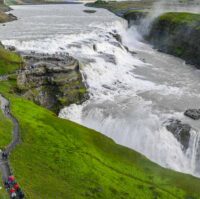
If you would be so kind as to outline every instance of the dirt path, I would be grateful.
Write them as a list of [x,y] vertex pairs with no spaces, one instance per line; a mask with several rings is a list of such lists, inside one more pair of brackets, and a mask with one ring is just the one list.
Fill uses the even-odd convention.
[[[13,116],[10,111],[10,108],[9,101],[4,97],[0,94],[0,103],[1,101],[0,107],[4,115],[8,118],[13,122],[13,138],[11,142],[6,148],[4,151],[5,152],[8,154],[8,158],[9,156],[9,155],[15,147],[16,145],[20,143],[19,122],[18,124],[18,121]],[[8,176],[12,175],[12,172],[10,168],[9,162],[9,158],[5,160],[2,159],[2,152],[0,152],[0,168],[2,173],[3,181],[7,180],[8,178]]]

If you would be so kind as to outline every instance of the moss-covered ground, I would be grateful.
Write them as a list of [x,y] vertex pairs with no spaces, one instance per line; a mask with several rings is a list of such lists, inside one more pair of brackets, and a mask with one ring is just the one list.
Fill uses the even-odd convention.
[[[0,198],[3,199],[9,199],[9,196],[5,189],[4,190],[3,184],[1,181],[0,186]],[[0,179],[2,179],[1,172],[0,174]]]
[[0,75],[9,74],[15,72],[18,67],[22,65],[22,60],[20,56],[15,53],[13,53],[0,47]]
[[[14,91],[16,86],[16,82],[15,78],[10,78],[9,81],[0,81],[0,92],[10,100],[12,113],[19,120],[22,142],[11,155],[11,163],[15,176],[25,192],[26,198],[33,199],[93,199],[97,198],[106,199],[183,199],[200,199],[200,179],[163,168],[152,162],[138,153],[125,147],[118,145],[110,139],[97,132],[69,121],[58,118],[54,113],[16,95]],[[1,125],[0,130],[5,135],[9,129],[5,130]],[[9,123],[8,128],[12,128]]]
[[12,122],[5,117],[1,110],[0,111],[0,130],[1,128],[0,135],[0,149],[2,149],[7,145],[10,143],[11,138],[12,126],[13,128]]
[[[200,28],[200,14],[191,13],[185,12],[169,12],[167,13],[166,13],[160,16],[157,20],[163,21],[167,21],[171,23],[172,24],[179,26],[180,24],[182,25],[195,26],[196,28]],[[196,27],[197,26],[199,27]]]

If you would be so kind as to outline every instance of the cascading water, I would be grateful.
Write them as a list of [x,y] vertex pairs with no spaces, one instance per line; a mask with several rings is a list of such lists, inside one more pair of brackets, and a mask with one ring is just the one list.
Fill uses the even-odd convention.
[[[163,125],[166,120],[174,117],[190,123],[183,115],[184,110],[189,106],[189,101],[190,97],[182,102],[174,102],[178,97],[179,101],[185,95],[191,95],[189,87],[183,88],[184,79],[176,79],[180,71],[185,68],[183,75],[190,76],[195,69],[190,66],[185,65],[182,61],[170,56],[161,54],[155,51],[149,46],[140,41],[142,39],[136,27],[131,27],[128,31],[124,30],[117,30],[123,36],[123,45],[127,46],[129,50],[138,53],[134,56],[124,48],[120,46],[113,45],[112,37],[108,37],[100,44],[96,40],[97,52],[93,53],[94,62],[89,64],[83,68],[83,74],[85,74],[90,93],[90,100],[81,105],[72,105],[64,109],[60,113],[60,117],[66,118],[77,122],[86,126],[97,130],[112,138],[118,143],[134,149],[146,155],[147,157],[163,166],[175,169],[175,170],[193,174],[199,176],[200,172],[199,166],[200,160],[198,156],[200,145],[199,140],[200,134],[197,130],[192,129],[189,147],[187,151],[183,150],[181,144]],[[108,63],[98,57],[101,52],[104,54],[112,52],[112,56],[115,57],[116,63]],[[200,106],[198,102],[199,95],[198,92],[193,92],[193,101],[197,102],[196,107]],[[172,70],[167,66],[171,61],[171,67],[178,64],[180,66]],[[90,53],[88,54],[83,51],[84,57],[89,57]],[[171,81],[170,76],[174,76]],[[188,76],[186,80],[190,81]],[[145,21],[147,27],[147,22]]]
[[[80,5],[73,5],[73,9],[68,5],[65,7],[57,5],[55,14],[55,6],[43,6],[39,12],[37,6],[24,6],[14,7],[14,12],[21,20],[9,24],[5,27],[0,27],[0,37],[4,45],[13,45],[20,51],[33,51],[51,53],[67,52],[78,59],[82,64],[82,73],[88,88],[90,96],[89,100],[80,105],[74,104],[61,110],[60,117],[72,120],[88,127],[95,129],[112,138],[118,143],[127,146],[140,152],[152,160],[163,166],[198,176],[200,176],[200,170],[199,166],[200,160],[199,135],[200,125],[195,121],[191,121],[182,114],[188,108],[200,108],[200,77],[199,79],[200,72],[193,67],[185,64],[182,60],[158,52],[152,49],[152,47],[142,42],[142,38],[135,27],[128,29],[126,21],[117,17],[105,10],[99,10],[94,15],[83,14],[84,6]],[[170,118],[175,118],[190,124],[193,128],[191,131],[190,142],[187,151],[183,150],[180,142],[167,130],[163,124]],[[17,25],[23,29],[23,34],[15,33],[13,39],[13,31]],[[56,26],[51,25],[52,16],[57,18]],[[122,35],[123,45],[117,39],[117,33]],[[40,17],[40,26],[38,26],[38,17],[34,18],[36,11]],[[30,17],[28,13],[32,13]]]
[[195,171],[198,175],[199,177],[200,165],[200,137],[200,133],[196,131],[192,130],[190,133],[191,137],[188,150],[186,151],[186,155],[187,155],[190,160],[191,158],[190,167],[192,168],[191,170]]

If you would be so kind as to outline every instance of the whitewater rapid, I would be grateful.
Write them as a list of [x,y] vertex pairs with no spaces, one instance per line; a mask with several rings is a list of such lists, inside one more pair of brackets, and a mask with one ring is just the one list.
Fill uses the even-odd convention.
[[[32,51],[50,53],[68,52],[80,61],[82,74],[89,91],[90,99],[82,104],[78,105],[74,104],[60,111],[59,117],[71,120],[88,127],[96,130],[112,138],[118,143],[136,150],[152,160],[165,167],[198,176],[200,176],[200,170],[199,166],[200,124],[185,117],[182,113],[188,108],[200,108],[200,72],[192,66],[187,65],[181,60],[171,56],[157,52],[149,45],[144,43],[135,26],[128,29],[128,25],[126,21],[117,17],[105,10],[98,10],[97,13],[90,15],[83,12],[85,6],[81,5],[66,5],[66,7],[59,5],[53,6],[44,6],[40,8],[36,6],[15,6],[13,13],[19,17],[18,21],[10,23],[5,27],[0,27],[0,38],[5,45],[11,45],[16,47],[20,51]],[[181,145],[173,135],[166,130],[164,123],[171,118],[178,119],[192,126],[191,137],[188,150],[184,152]],[[116,38],[116,34],[120,34],[122,38],[122,44]],[[19,32],[15,27],[20,27]]]

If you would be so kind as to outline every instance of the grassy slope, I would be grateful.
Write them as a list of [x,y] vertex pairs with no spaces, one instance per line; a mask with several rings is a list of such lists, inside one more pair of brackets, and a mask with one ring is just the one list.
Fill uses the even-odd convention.
[[10,143],[11,138],[12,126],[13,126],[10,120],[8,120],[3,114],[1,110],[0,112],[0,130],[1,128],[0,135],[0,149],[1,149]]
[[[13,89],[16,85],[15,79],[7,81],[0,82],[0,92],[10,99],[12,112],[19,121],[21,129],[22,142],[11,155],[11,162],[15,175],[25,191],[28,198],[37,199],[70,199],[97,198],[108,199],[112,198],[117,199],[171,199],[175,198],[186,199],[196,199],[200,198],[200,180],[191,176],[178,173],[170,170],[164,169],[148,160],[143,156],[134,151],[116,144],[110,139],[94,131],[81,126],[69,121],[57,118],[53,113],[15,95]],[[4,131],[0,125],[0,129],[3,133]]]
[[[3,199],[9,199],[9,196],[5,189],[3,188],[1,184],[0,185],[1,189],[0,187],[0,198]],[[2,179],[1,172],[0,174],[0,179]]]
[[[6,118],[4,116],[2,112],[0,110],[0,149],[3,149],[6,145],[10,143],[11,139],[12,125],[11,121],[10,121]],[[6,191],[3,187],[2,183],[0,183],[0,198],[3,199],[9,199],[9,197]],[[2,179],[1,176],[1,172],[0,175],[0,179]]]
[[[189,13],[185,12],[169,12],[164,14],[159,17],[158,18],[157,20],[165,21],[169,21],[170,23],[174,23],[176,25],[181,25],[179,24],[183,25],[182,24],[190,26],[195,26],[196,28],[200,28],[200,14]],[[199,27],[196,27],[197,26]]]
[[19,66],[20,64],[21,66],[22,60],[19,55],[15,54],[3,49],[3,48],[0,47],[0,75],[11,73],[15,72],[15,71]]

